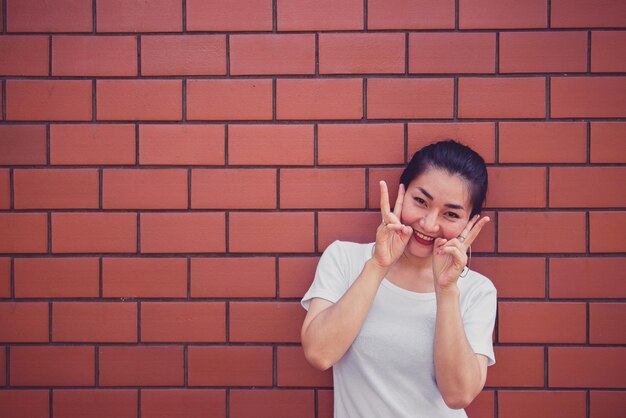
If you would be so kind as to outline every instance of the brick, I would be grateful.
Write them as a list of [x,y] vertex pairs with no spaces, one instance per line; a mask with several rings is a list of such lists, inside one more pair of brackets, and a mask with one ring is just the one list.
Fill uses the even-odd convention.
[[184,169],[103,169],[102,208],[107,209],[188,209],[188,172]]
[[455,5],[454,0],[368,0],[368,29],[453,29],[455,25]]
[[[11,297],[11,259],[7,257],[2,257],[0,260],[0,298],[7,298]],[[0,358],[0,364],[2,364],[2,360]],[[0,371],[0,380],[2,375]]]
[[580,31],[575,32],[504,32],[500,34],[499,53],[499,73],[531,73],[536,72],[540,73],[559,72],[585,72],[587,68],[587,33]]
[[559,303],[533,302],[500,302],[498,306],[498,342],[503,343],[586,343],[586,303],[571,303],[563,302]]
[[235,342],[300,342],[300,330],[306,313],[297,302],[230,302],[229,320],[230,328],[230,341]]
[[548,385],[552,387],[575,388],[623,388],[626,384],[626,364],[622,361],[626,352],[626,348],[622,347],[548,347]]
[[277,0],[277,27],[279,31],[313,31],[336,30],[362,30],[364,26],[363,2],[359,0],[343,0],[339,1],[327,0]]
[[311,34],[247,34],[245,35],[232,35],[229,40],[230,54],[230,75],[263,75],[286,74],[315,74],[315,35]]
[[154,35],[141,37],[141,69],[142,75],[164,75],[168,76],[185,75],[226,75],[226,37],[222,35]]
[[498,221],[494,212],[488,211],[481,211],[481,216],[486,217],[490,217],[490,222],[488,222],[486,226],[483,227],[480,234],[474,242],[472,247],[474,251],[479,252],[495,252],[496,250],[495,237],[496,239],[496,228]]
[[580,258],[551,258],[550,263],[550,298],[554,299],[558,298],[577,299],[599,298],[606,299],[626,297],[626,283],[621,279],[622,273],[626,267],[626,259],[620,258],[612,258],[582,257]]
[[626,196],[620,193],[606,192],[623,189],[626,175],[626,167],[551,167],[550,172],[550,207],[588,207],[592,208],[603,207],[621,207],[626,206]]
[[11,386],[93,386],[95,382],[95,362],[94,347],[88,346],[12,346],[10,354],[10,378]]
[[330,390],[317,390],[318,398],[317,405],[318,403],[318,418],[332,418],[334,415],[334,394],[332,389]]
[[10,1],[6,0],[7,27],[7,32],[89,32],[93,31],[92,6],[92,0],[55,0],[51,1],[41,0],[28,0]]
[[90,257],[72,258],[14,258],[14,282],[16,298],[72,298],[87,297],[91,298],[99,296],[99,259]]
[[589,232],[590,250],[592,253],[607,252],[626,252],[626,245],[623,239],[623,233],[626,227],[626,212],[591,212],[589,215],[590,234]]
[[[6,368],[7,364],[6,359],[6,347],[2,346],[0,349],[0,383],[2,386],[6,386],[6,376],[7,378]],[[6,393],[6,391],[2,391],[0,394],[0,410],[6,411],[6,405],[3,405],[2,393]]]
[[0,74],[3,76],[47,76],[49,70],[48,37],[44,36],[0,36]]
[[111,124],[93,124],[77,125],[51,124],[50,129],[50,164],[55,165],[134,165],[136,161],[135,155],[136,153],[135,126],[130,124],[115,125]]
[[272,368],[273,360],[272,347],[268,346],[188,346],[188,386],[272,386]]
[[224,154],[225,140],[225,127],[221,125],[196,125],[142,124],[139,128],[139,163],[145,165],[223,165],[225,160]]
[[97,120],[168,120],[173,121],[182,119],[182,80],[96,80],[97,96]]
[[429,144],[441,140],[454,139],[469,146],[483,157],[487,164],[495,162],[495,124],[490,122],[474,122],[470,123],[408,123],[408,158],[409,160],[416,151]]
[[626,117],[626,77],[553,77],[551,81],[551,116],[557,118],[580,117]]
[[348,241],[365,243],[374,241],[377,226],[380,224],[380,212],[320,212],[318,215],[318,252],[323,252],[327,246],[336,240]]
[[343,119],[361,119],[363,115],[363,83],[361,79],[277,79],[276,96],[276,115],[277,119],[297,120],[324,119],[338,120]]
[[385,119],[452,118],[453,112],[454,83],[452,79],[405,79],[377,78],[367,80],[367,117],[371,119]]
[[121,418],[131,418],[136,417],[138,412],[137,403],[138,394],[137,390],[123,389],[119,390],[103,389],[72,389],[70,390],[53,390],[53,397],[52,408],[55,418],[69,418],[79,416],[87,416],[95,418],[103,418],[115,416]]
[[187,253],[220,252],[225,252],[225,217],[223,212],[210,213],[206,212],[197,213],[141,213],[141,253]]
[[496,387],[500,386],[513,387],[544,387],[544,347],[502,346],[497,346],[493,348],[498,362],[490,368],[487,376],[486,387]]
[[484,29],[543,28],[547,28],[547,4],[545,0],[460,0],[459,5],[459,29]]
[[546,259],[537,257],[474,257],[471,262],[470,268],[481,273],[490,279],[497,288],[498,296],[502,298],[545,298],[546,292]]
[[187,296],[187,260],[183,258],[113,258],[107,257],[102,259],[102,296],[118,298],[131,297],[145,298],[158,297],[183,298]]
[[279,297],[284,298],[302,298],[311,284],[319,261],[319,257],[279,257]]
[[280,208],[364,208],[365,202],[365,173],[363,169],[282,169],[280,177]]
[[0,169],[0,209],[10,209],[11,203],[11,194],[10,173],[10,169]]
[[153,418],[166,416],[173,418],[200,418],[210,416],[217,417],[226,416],[226,390],[191,389],[149,389],[141,391],[141,416],[145,418]]
[[538,418],[549,418],[557,416],[565,416],[573,418],[586,418],[586,396],[584,391],[543,391],[498,391],[498,410],[500,415],[512,418],[519,418],[531,416]]
[[460,118],[544,118],[546,114],[545,81],[544,77],[523,78],[459,78],[458,97],[458,114]]
[[52,76],[137,76],[137,36],[53,36],[52,41]]
[[100,346],[99,351],[99,386],[182,386],[184,379],[183,347],[179,346]]
[[504,163],[585,163],[587,156],[587,127],[585,123],[579,122],[500,122],[499,127],[499,162]]
[[626,25],[626,12],[619,1],[605,0],[553,0],[551,7],[551,27],[555,28],[564,27],[580,28],[581,27],[622,27]]
[[399,168],[396,167],[392,168],[369,168],[368,185],[368,208],[373,209],[380,209],[380,187],[379,183],[381,180],[387,183],[389,195],[389,202],[394,205],[397,198],[397,195],[400,182],[399,181],[404,168]]
[[44,213],[0,213],[0,253],[43,253],[48,251],[48,216]]
[[626,391],[590,391],[590,418],[620,418],[620,416],[626,407]]
[[5,342],[16,342],[20,343],[29,342],[48,342],[48,304],[44,302],[4,302],[0,304],[0,341]]
[[626,31],[613,31],[609,32],[597,31],[593,31],[591,42],[591,72],[626,72],[626,58],[623,54],[615,53],[618,51],[622,51],[626,49]]
[[498,252],[541,253],[550,253],[554,252],[567,253],[580,253],[585,251],[585,214],[581,212],[499,212]]
[[133,213],[52,213],[52,252],[57,253],[125,253],[137,251],[137,215]]
[[271,31],[273,26],[273,7],[272,0],[233,0],[226,2],[219,0],[190,0],[186,2],[187,12],[186,29],[189,31]]
[[259,297],[276,297],[275,268],[276,260],[272,257],[237,257],[235,258],[191,258],[191,297],[228,298]]
[[97,32],[180,32],[183,28],[182,3],[178,0],[152,0],[136,1],[114,0],[98,0],[96,8],[97,23]]
[[297,411],[298,416],[304,418],[311,418],[315,417],[315,395],[313,390],[276,390],[266,389],[264,390],[232,390],[230,393],[230,416],[233,418],[243,418],[253,416],[259,418],[287,418],[293,416],[294,411]]
[[18,169],[13,172],[14,200],[14,208],[19,209],[97,209],[99,205],[99,175],[97,169],[48,169],[34,170]]
[[277,172],[273,169],[230,169],[194,169],[191,173],[191,208],[196,209],[275,209],[277,204],[276,193]]
[[55,302],[52,306],[52,342],[137,342],[137,303],[111,302]]
[[485,203],[485,206],[491,208],[517,208],[521,207],[532,208],[546,207],[546,169],[542,167],[489,167],[488,172],[490,180],[490,185]]
[[614,122],[591,122],[591,132],[590,159],[592,163],[621,163],[626,162],[626,149],[625,145],[626,131],[626,123]]
[[495,410],[494,412],[495,402],[495,391],[490,391],[484,390],[478,394],[478,395],[465,410],[469,418],[475,418],[486,417],[490,418],[495,416]]
[[[313,165],[314,159],[314,130],[313,125],[303,125],[299,124],[289,125],[228,125],[228,162],[232,165]],[[282,152],[274,152],[279,149]]]
[[272,89],[272,81],[268,79],[263,80],[245,79],[230,79],[226,80],[187,80],[187,120],[272,120]]
[[86,121],[92,119],[92,82],[88,80],[6,80],[6,119],[21,121],[45,121],[49,120],[60,121]]
[[400,74],[405,72],[405,35],[401,33],[351,33],[345,34],[334,33],[330,34],[319,34],[319,74]]
[[310,252],[314,251],[314,217],[312,212],[288,212],[278,213],[248,212],[244,213],[232,212],[229,218],[229,234],[230,252],[255,253],[266,253],[283,252],[287,253]]
[[626,314],[626,304],[622,303],[591,303],[589,306],[589,317],[590,339],[590,344],[624,344],[626,341],[626,326],[623,320]]
[[50,390],[19,390],[5,389],[0,392],[0,409],[7,417],[18,418],[27,418],[36,417],[49,418]]
[[333,165],[388,164],[402,164],[404,160],[404,124],[323,124],[318,126],[318,165]]
[[47,160],[46,139],[46,127],[42,125],[2,125],[0,128],[0,164],[5,165],[37,165],[46,164]]
[[494,33],[467,33],[455,32],[445,33],[409,33],[409,73],[456,73],[494,73],[496,66],[496,38]]
[[142,302],[141,307],[141,342],[226,342],[226,312],[225,303],[221,302]]
[[283,387],[295,386],[324,387],[332,387],[333,383],[333,374],[331,369],[324,371],[320,371],[314,368],[308,363],[300,346],[279,346],[277,353],[277,366],[278,386]]

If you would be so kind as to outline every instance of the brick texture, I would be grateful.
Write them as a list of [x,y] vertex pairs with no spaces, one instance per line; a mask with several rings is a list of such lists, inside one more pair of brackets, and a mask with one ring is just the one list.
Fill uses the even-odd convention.
[[372,242],[380,222],[379,180],[386,180],[393,203],[403,167],[422,146],[450,137],[470,146],[484,158],[491,179],[483,213],[491,218],[472,246],[470,268],[490,278],[497,288],[499,310],[493,335],[497,363],[489,368],[486,387],[465,411],[470,418],[552,417],[621,418],[626,407],[624,371],[626,284],[626,200],[624,196],[626,153],[626,8],[616,0],[0,0],[0,415],[14,417],[265,417],[333,418],[333,370],[318,371],[306,362],[299,338],[305,312],[298,302],[311,285],[321,253],[335,240]]

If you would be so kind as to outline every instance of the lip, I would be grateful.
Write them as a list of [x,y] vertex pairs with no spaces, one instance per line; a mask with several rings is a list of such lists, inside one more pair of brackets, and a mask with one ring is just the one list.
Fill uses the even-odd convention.
[[416,234],[416,232],[419,232],[420,234],[427,235],[415,230],[414,229],[413,236],[417,242],[421,244],[426,246],[430,246],[434,245],[434,243],[435,239],[429,241],[423,239]]

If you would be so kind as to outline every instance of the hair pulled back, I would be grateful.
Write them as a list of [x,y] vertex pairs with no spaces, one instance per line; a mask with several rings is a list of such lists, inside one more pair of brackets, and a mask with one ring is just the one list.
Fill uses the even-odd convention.
[[468,184],[472,209],[470,218],[481,212],[487,192],[488,182],[488,176],[486,166],[483,158],[471,148],[456,141],[449,139],[428,145],[417,151],[401,175],[400,181],[407,190],[410,183],[428,169],[434,168],[444,170],[449,174],[461,176]]

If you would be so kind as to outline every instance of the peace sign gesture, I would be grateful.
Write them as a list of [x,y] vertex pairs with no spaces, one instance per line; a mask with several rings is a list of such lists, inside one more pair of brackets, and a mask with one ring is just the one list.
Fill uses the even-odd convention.
[[477,214],[470,220],[465,228],[458,237],[448,240],[441,238],[436,239],[433,250],[433,270],[436,288],[443,289],[455,284],[467,263],[467,251],[482,229],[490,220],[490,217],[481,217]]
[[384,181],[380,181],[380,203],[382,222],[377,229],[376,236],[376,241],[374,253],[374,259],[377,264],[384,268],[389,268],[400,256],[403,252],[412,234],[412,228],[408,226],[403,225],[400,220],[405,191],[404,186],[400,184],[398,193],[393,212],[390,210],[389,198],[387,186]]

